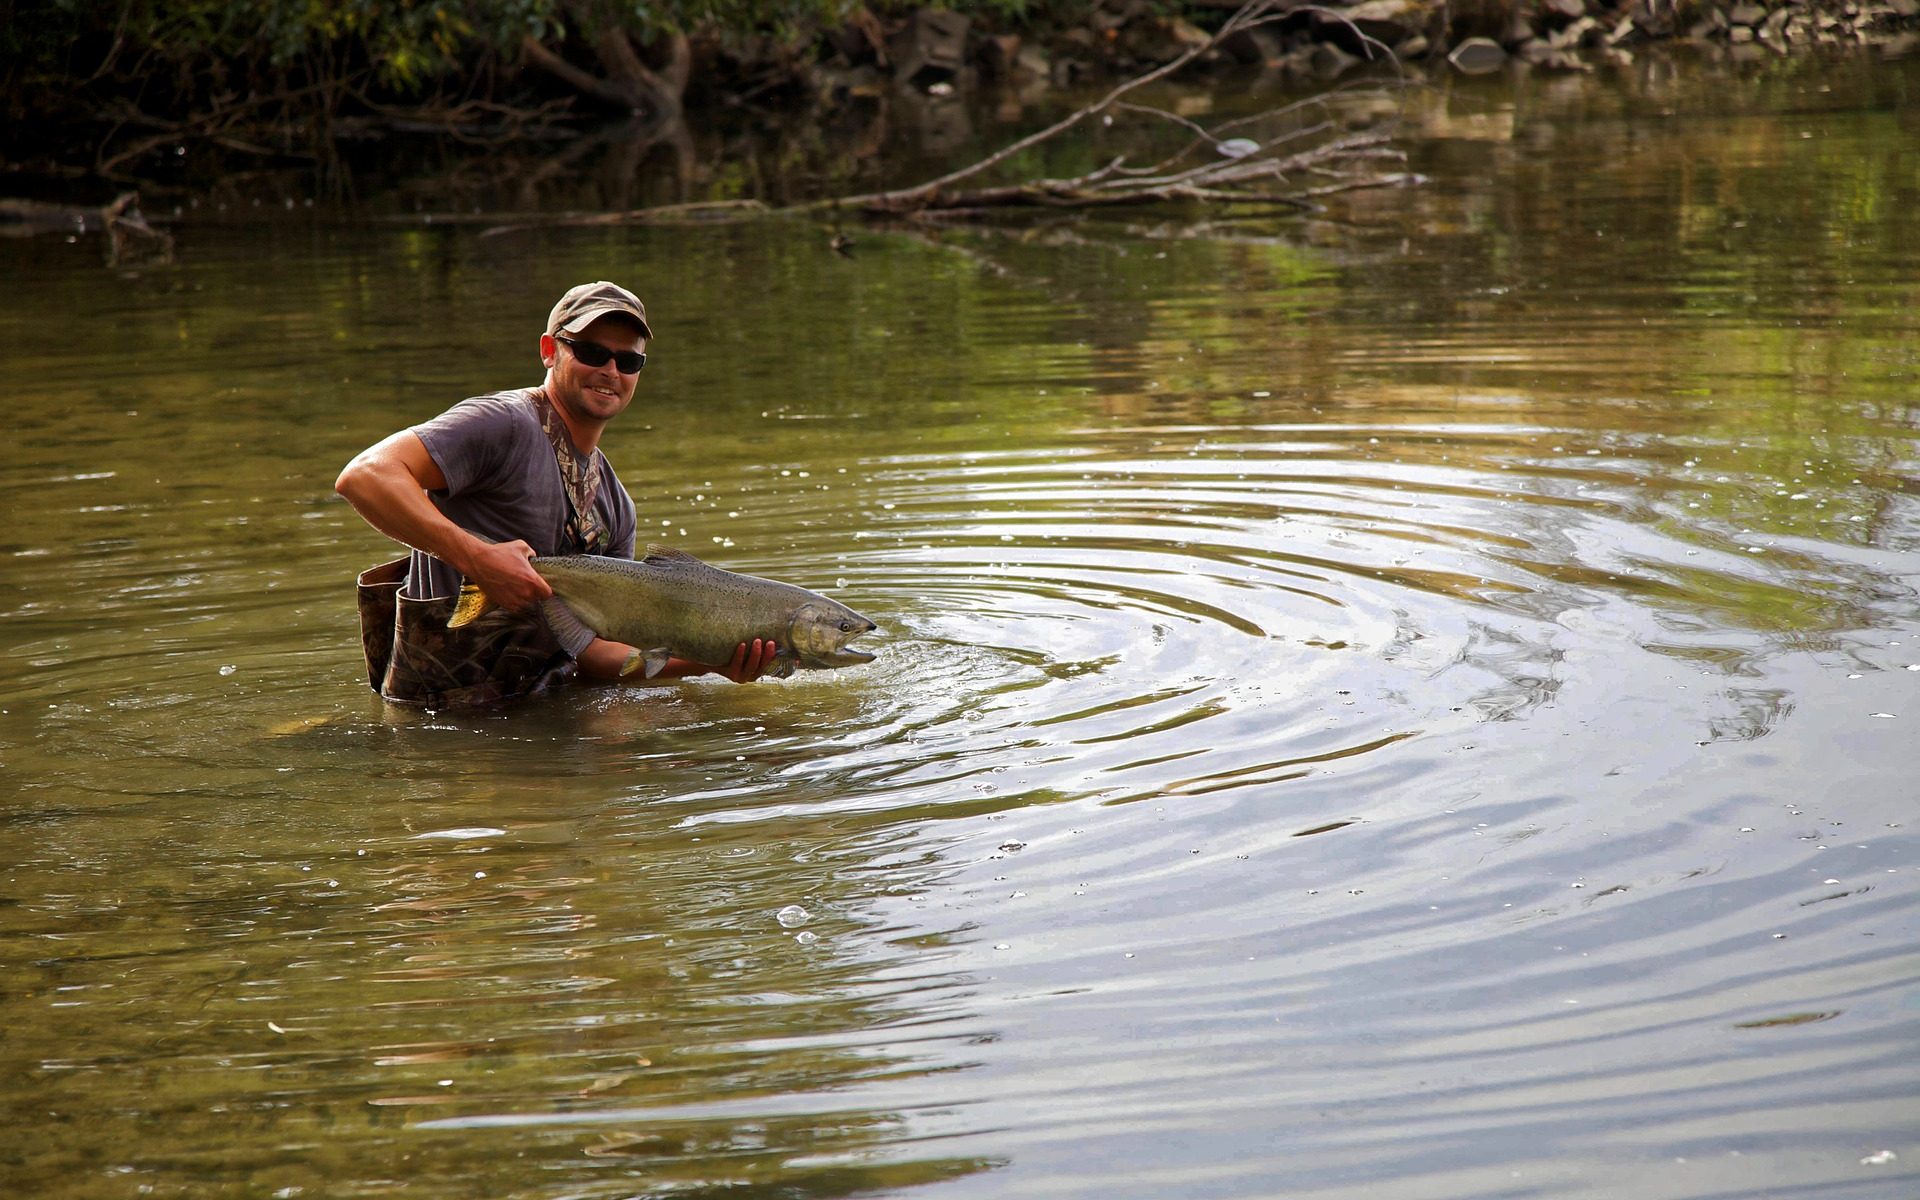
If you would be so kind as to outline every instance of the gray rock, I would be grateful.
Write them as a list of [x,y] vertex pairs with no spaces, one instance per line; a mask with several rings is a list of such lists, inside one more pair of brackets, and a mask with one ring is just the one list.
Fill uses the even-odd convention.
[[1728,14],[1729,21],[1736,26],[1757,26],[1767,18],[1767,10],[1759,5],[1752,3],[1742,3],[1734,7]]
[[1635,28],[1653,38],[1671,37],[1675,31],[1675,15],[1671,4],[1655,3],[1650,0],[1635,0],[1630,12],[1630,18]]
[[1448,61],[1458,70],[1467,74],[1480,74],[1498,70],[1507,60],[1507,54],[1499,44],[1488,38],[1477,37],[1465,40],[1448,55]]
[[896,81],[921,83],[949,79],[958,74],[966,62],[966,48],[970,19],[964,15],[943,10],[921,9],[915,11],[892,47]]
[[1549,40],[1554,49],[1569,49],[1579,47],[1591,34],[1597,34],[1601,27],[1598,22],[1590,18],[1584,17],[1551,36]]

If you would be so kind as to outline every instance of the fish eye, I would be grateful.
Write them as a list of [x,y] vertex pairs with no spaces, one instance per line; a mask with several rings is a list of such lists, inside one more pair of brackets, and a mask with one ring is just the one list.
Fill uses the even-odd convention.
[[839,624],[838,628],[842,632],[851,632],[854,627],[852,621],[843,619]]

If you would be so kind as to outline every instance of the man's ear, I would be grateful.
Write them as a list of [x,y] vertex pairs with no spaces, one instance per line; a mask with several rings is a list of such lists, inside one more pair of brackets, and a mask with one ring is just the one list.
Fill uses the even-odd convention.
[[558,344],[550,334],[542,333],[539,344],[540,354],[543,366],[550,369],[554,366],[557,360]]

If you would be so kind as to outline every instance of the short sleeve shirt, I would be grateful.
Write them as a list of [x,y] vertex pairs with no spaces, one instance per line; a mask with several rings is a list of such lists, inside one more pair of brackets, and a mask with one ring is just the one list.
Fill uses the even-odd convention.
[[[532,400],[534,389],[517,389],[466,399],[437,417],[411,428],[446,479],[446,489],[427,493],[440,512],[462,528],[495,541],[524,540],[541,555],[561,553],[570,510],[567,492],[555,455]],[[632,558],[636,535],[634,504],[603,454],[595,449],[602,480],[594,505],[609,535],[608,554]],[[451,565],[415,549],[403,595],[417,599],[453,596],[461,587],[462,577]]]

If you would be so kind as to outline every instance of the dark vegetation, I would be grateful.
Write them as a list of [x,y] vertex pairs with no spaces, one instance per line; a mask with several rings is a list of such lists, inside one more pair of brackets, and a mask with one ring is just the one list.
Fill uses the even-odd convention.
[[[338,0],[14,0],[0,31],[0,191],[78,207],[78,222],[138,220],[124,194],[183,197],[207,185],[205,171],[330,163],[348,146],[426,135],[503,153],[533,144],[562,164],[587,130],[618,119],[632,167],[664,145],[690,180],[690,127],[803,111],[818,123],[887,94],[941,97],[985,86],[1080,87],[1102,97],[1016,146],[1025,149],[1092,116],[1161,126],[1177,143],[1053,173],[1002,151],[918,188],[844,189],[827,204],[887,215],[1162,202],[1308,203],[1316,192],[1394,179],[1377,115],[1356,122],[1323,103],[1208,128],[1140,102],[1135,87],[1179,70],[1281,71],[1320,85],[1359,65],[1390,85],[1411,70],[1589,69],[1649,41],[1688,39],[1721,54],[1784,54],[1795,47],[1914,35],[1920,0],[1257,0],[1242,7],[1234,0],[957,0],[939,9],[881,0]],[[0,201],[0,220],[70,219],[29,201]],[[598,209],[661,208],[616,186]],[[708,201],[724,190],[683,183],[676,201]],[[744,208],[766,202],[749,187],[719,197]]]
[[[690,105],[771,102],[821,84],[813,69],[822,62],[883,59],[901,16],[830,0],[670,0],[663,4],[611,0],[348,0],[342,3],[290,3],[285,0],[17,0],[0,32],[0,95],[5,99],[3,152],[10,167],[133,181],[185,138],[257,155],[308,153],[327,139],[423,125],[481,139],[512,139],[564,121],[626,113],[666,122]],[[965,15],[999,23],[1042,18],[1041,12],[1007,0],[977,0]]]

